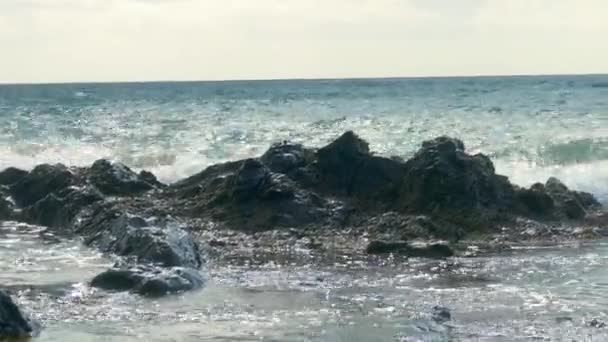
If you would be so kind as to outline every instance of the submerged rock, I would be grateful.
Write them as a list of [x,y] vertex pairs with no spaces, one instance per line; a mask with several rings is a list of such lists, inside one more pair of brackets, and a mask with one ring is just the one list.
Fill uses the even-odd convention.
[[395,253],[410,257],[415,257],[439,259],[451,257],[455,254],[451,247],[443,243],[421,243],[399,242],[389,242],[376,240],[370,242],[365,250],[369,254],[382,254]]
[[149,297],[158,297],[166,295],[188,291],[200,288],[205,284],[206,279],[200,271],[195,269],[181,267],[163,268],[141,265],[134,266],[119,266],[106,271],[96,276],[91,282],[91,286],[105,290],[116,291],[128,291]]
[[0,291],[0,339],[22,338],[31,337],[34,332],[34,324],[26,318],[8,294],[1,290]]
[[451,320],[451,313],[449,309],[445,307],[439,306],[435,306],[432,311],[432,320],[436,322],[442,324]]

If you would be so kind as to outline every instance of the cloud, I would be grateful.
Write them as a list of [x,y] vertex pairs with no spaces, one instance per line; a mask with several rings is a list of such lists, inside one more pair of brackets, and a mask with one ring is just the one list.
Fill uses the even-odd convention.
[[0,0],[0,44],[3,48],[0,81],[53,81],[250,78],[380,76],[459,74],[570,72],[608,72],[608,48],[602,42],[608,34],[608,1],[600,0],[255,0]]

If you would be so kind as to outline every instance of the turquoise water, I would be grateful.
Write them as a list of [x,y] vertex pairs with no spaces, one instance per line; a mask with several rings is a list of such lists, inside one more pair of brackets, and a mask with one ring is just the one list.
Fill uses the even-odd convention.
[[61,162],[72,165],[88,164],[99,157],[110,157],[123,161],[133,167],[150,169],[165,181],[172,181],[192,174],[213,163],[261,154],[272,142],[289,139],[315,146],[321,146],[350,128],[370,142],[377,153],[407,157],[412,154],[423,140],[445,134],[462,138],[470,150],[485,152],[493,157],[500,172],[511,177],[515,183],[526,185],[553,175],[560,177],[570,186],[606,197],[608,186],[608,76],[553,76],[549,77],[515,77],[269,81],[119,84],[11,85],[0,86],[0,167],[15,166],[27,168],[42,162]]

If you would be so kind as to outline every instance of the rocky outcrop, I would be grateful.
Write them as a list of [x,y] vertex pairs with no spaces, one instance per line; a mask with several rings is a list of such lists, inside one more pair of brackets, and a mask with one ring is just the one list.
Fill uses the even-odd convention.
[[34,333],[35,324],[25,317],[21,311],[13,301],[9,295],[2,290],[0,290],[0,340],[9,339],[15,339],[31,337]]
[[51,165],[49,164],[43,164],[36,167],[26,175],[20,179],[10,187],[10,193],[18,205],[22,207],[26,207],[34,204],[48,195],[57,192],[77,183],[77,177],[74,171],[62,164]]
[[466,153],[464,145],[460,140],[446,137],[441,137],[433,140],[424,142],[421,149],[406,164],[406,173],[399,193],[399,204],[402,210],[413,212],[421,212],[434,213],[444,211],[463,211],[474,213],[484,210],[507,209],[513,206],[514,189],[506,178],[496,174],[493,164],[489,158],[482,154],[470,155]]
[[94,161],[93,165],[86,171],[89,182],[106,195],[126,196],[131,195],[137,195],[155,188],[161,185],[153,174],[143,171],[139,174],[137,174],[125,165],[121,163],[116,162],[105,159]]
[[557,179],[552,177],[545,184],[539,183],[534,184],[528,189],[516,189],[516,197],[519,211],[531,217],[558,220],[581,220],[587,215],[587,211],[599,208],[601,205],[590,193],[572,191],[565,186],[562,182]]
[[317,162],[316,167],[320,176],[318,187],[322,191],[328,191],[332,194],[343,196],[352,196],[357,198],[372,199],[379,202],[386,202],[388,194],[402,181],[405,171],[405,165],[398,160],[375,156],[371,154],[368,144],[352,132],[348,132],[317,152]]
[[314,192],[303,188],[287,175],[273,172],[258,159],[248,159],[243,161],[210,168],[195,176],[183,182],[177,183],[172,189],[180,199],[178,206],[184,208],[184,214],[199,217],[209,217],[221,221],[234,228],[251,231],[272,229],[276,227],[294,227],[323,222],[331,218],[334,211],[338,209],[336,204],[323,198]]
[[188,287],[188,275],[199,270],[203,262],[199,248],[191,232],[201,230],[204,223],[214,227],[256,234],[269,230],[290,229],[328,234],[345,230],[369,232],[372,242],[368,247],[368,253],[400,253],[411,256],[446,257],[454,253],[444,245],[413,246],[413,240],[454,242],[477,233],[497,232],[508,223],[516,225],[519,217],[546,222],[582,219],[600,205],[591,194],[572,191],[556,179],[525,189],[512,185],[506,177],[497,174],[491,160],[483,154],[468,154],[462,141],[446,136],[423,142],[420,149],[408,161],[374,155],[365,141],[352,132],[347,132],[325,147],[314,149],[288,142],[273,145],[260,157],[214,165],[186,179],[167,186],[162,184],[149,172],[138,173],[119,163],[103,159],[89,167],[71,168],[61,165],[41,164],[28,173],[13,168],[0,172],[0,203],[0,218],[10,218],[51,227],[54,231],[83,237],[86,244],[127,259],[126,266],[115,267],[95,282],[109,289],[111,281],[130,283],[130,291],[143,292],[139,289],[152,278],[157,285],[164,278],[169,292]]

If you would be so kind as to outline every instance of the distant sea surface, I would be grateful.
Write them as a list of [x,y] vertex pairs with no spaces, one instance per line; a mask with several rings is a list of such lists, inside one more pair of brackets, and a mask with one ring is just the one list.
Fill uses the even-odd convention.
[[291,140],[311,146],[322,146],[347,130],[353,130],[369,142],[372,149],[382,155],[411,156],[425,139],[446,135],[462,138],[469,151],[487,153],[495,162],[498,172],[509,176],[514,182],[524,186],[556,175],[571,187],[592,192],[604,200],[608,200],[608,75],[599,76],[557,76],[326,80],[247,81],[210,82],[85,84],[29,85],[0,85],[0,168],[14,166],[28,169],[37,164],[61,162],[70,165],[86,165],[101,157],[109,157],[123,162],[136,169],[149,169],[167,183],[188,176],[214,163],[260,155],[273,142]]

